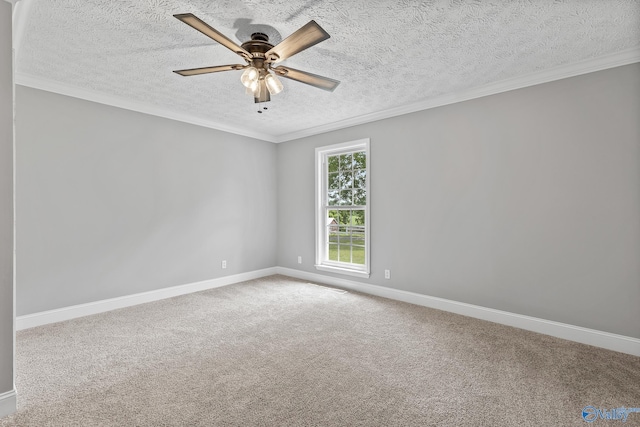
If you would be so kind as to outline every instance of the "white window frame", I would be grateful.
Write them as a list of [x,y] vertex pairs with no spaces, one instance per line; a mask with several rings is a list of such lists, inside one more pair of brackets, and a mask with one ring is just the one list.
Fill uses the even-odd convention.
[[[316,179],[315,202],[316,212],[315,216],[316,230],[316,261],[315,266],[318,270],[365,278],[370,277],[370,226],[371,222],[370,211],[371,196],[370,189],[371,163],[369,138],[315,148],[315,155],[316,164],[315,169]],[[328,156],[345,153],[353,152],[356,151],[365,151],[366,159],[366,204],[364,208],[365,212],[365,265],[360,265],[334,261],[329,261],[327,256],[328,246],[326,216],[327,197],[328,193],[327,184],[328,180],[327,173],[328,168],[326,160]]]

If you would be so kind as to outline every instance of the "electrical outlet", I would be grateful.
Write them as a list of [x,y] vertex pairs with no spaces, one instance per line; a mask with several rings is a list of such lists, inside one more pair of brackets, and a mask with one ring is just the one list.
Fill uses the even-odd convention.
[[390,269],[389,271],[388,269],[384,271],[385,277],[385,279],[390,279]]
[[225,260],[223,260],[221,264],[222,269],[226,269],[227,267],[227,261]]
[[297,257],[298,264],[302,264],[302,257],[300,256]]

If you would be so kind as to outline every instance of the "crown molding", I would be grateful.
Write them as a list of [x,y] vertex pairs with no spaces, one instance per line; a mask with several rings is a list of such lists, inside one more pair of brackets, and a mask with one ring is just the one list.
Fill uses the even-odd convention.
[[404,106],[363,115],[324,125],[286,134],[279,135],[275,142],[284,142],[324,133],[397,116],[447,105],[523,88],[585,74],[630,64],[640,62],[640,48],[633,48],[595,58],[532,73],[517,77],[461,91],[455,92]]
[[16,73],[14,80],[16,84],[81,99],[142,113],[179,121],[225,132],[272,142],[275,142],[272,138],[260,132],[255,132],[242,128],[225,125],[211,121],[201,119],[182,113],[158,107],[147,103],[136,101],[119,96],[108,94],[94,90],[82,88],[24,73]]
[[25,31],[26,26],[33,2],[33,0],[6,0],[13,4],[12,25],[12,34],[13,40],[12,44],[15,54],[17,60],[19,50]]
[[457,92],[452,93],[403,106],[347,119],[332,123],[278,136],[275,142],[284,142],[333,131],[415,112],[429,109],[514,90],[595,72],[640,62],[640,48],[625,49],[619,52],[545,70]]
[[[141,102],[130,100],[125,98],[50,80],[24,73],[15,73],[15,83],[21,85],[99,103],[188,123],[217,130],[275,143],[285,142],[393,117],[492,95],[580,75],[640,62],[640,48],[632,48],[615,53],[571,64],[561,66],[465,90],[452,93],[399,107],[372,113],[294,132],[279,135],[267,134],[197,118],[189,115]],[[21,3],[29,4],[30,0],[22,0]]]

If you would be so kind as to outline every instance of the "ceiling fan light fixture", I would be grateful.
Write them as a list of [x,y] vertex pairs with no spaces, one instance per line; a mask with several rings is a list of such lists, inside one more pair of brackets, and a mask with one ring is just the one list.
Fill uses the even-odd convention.
[[270,73],[265,76],[265,83],[270,93],[270,94],[274,95],[280,93],[283,89],[283,85],[281,81],[275,76]]
[[248,95],[255,96],[256,93],[259,93],[259,88],[260,88],[258,79],[250,84],[250,86],[246,87],[245,92]]
[[244,86],[248,88],[252,88],[254,91],[256,86],[259,78],[259,72],[257,68],[252,66],[247,68],[246,68],[241,77],[241,81]]

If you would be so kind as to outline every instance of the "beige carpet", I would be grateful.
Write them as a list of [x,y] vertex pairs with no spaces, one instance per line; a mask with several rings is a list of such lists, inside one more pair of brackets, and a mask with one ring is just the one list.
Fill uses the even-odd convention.
[[631,413],[624,425],[621,420],[597,420],[589,424],[582,419],[582,409],[589,404],[601,409],[640,407],[640,358],[435,310],[350,292],[339,291],[280,276],[267,278],[19,332],[17,338],[17,387],[19,394],[19,412],[1,420],[0,426],[445,426],[640,426],[640,413]]

